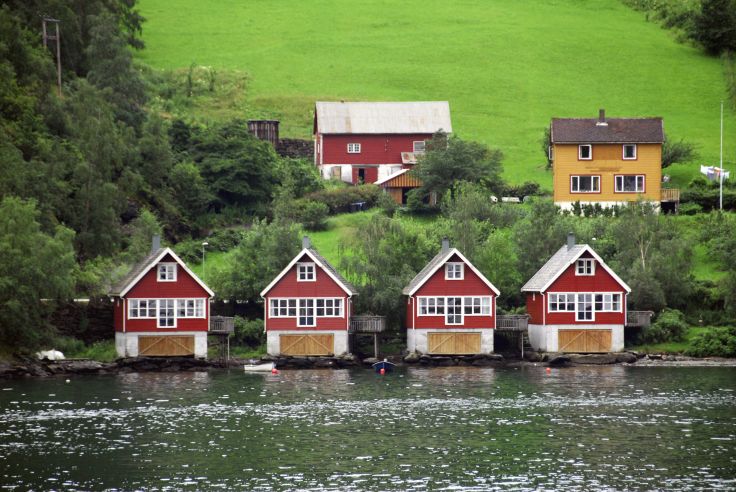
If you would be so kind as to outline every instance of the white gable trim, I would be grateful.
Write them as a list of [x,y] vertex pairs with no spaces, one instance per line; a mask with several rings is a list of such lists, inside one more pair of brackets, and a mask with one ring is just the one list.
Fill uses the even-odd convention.
[[500,295],[500,291],[470,262],[455,248],[450,248],[443,258],[433,269],[426,273],[422,279],[418,283],[407,295],[413,296],[417,290],[423,286],[439,269],[444,267],[450,257],[455,254],[459,256],[463,263],[469,267],[495,294],[496,296]]
[[408,169],[403,169],[396,172],[377,181],[374,184],[379,186],[395,178],[404,174],[410,170]]
[[306,247],[300,251],[284,269],[274,279],[268,286],[261,291],[260,295],[263,299],[269,291],[281,280],[298,261],[305,254],[309,256],[315,264],[319,265],[322,271],[327,274],[330,278],[344,290],[349,298],[353,295],[350,289],[342,282],[314,255]]
[[587,243],[582,250],[565,265],[538,291],[541,292],[545,292],[559,277],[563,273],[580,258],[584,252],[589,252],[610,275],[630,294],[631,289],[615,272],[614,273],[602,259]]
[[178,265],[182,267],[186,273],[187,273],[208,293],[210,297],[214,297],[215,293],[196,275],[192,272],[180,258],[169,248],[165,248],[162,252],[149,263],[129,284],[125,286],[118,295],[123,298],[144,276],[168,254],[172,256]]

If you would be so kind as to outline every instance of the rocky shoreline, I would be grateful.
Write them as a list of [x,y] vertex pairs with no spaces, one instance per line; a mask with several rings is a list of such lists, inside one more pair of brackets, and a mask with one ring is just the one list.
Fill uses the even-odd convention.
[[[91,360],[75,359],[55,361],[21,358],[14,362],[0,362],[0,378],[11,378],[48,377],[69,375],[112,374],[139,372],[197,372],[240,367],[271,362],[279,369],[335,369],[369,367],[378,360],[374,358],[360,359],[352,354],[340,357],[275,357],[265,356],[259,359],[232,359],[228,362],[180,357],[161,358],[157,357],[124,358],[111,362],[100,362]],[[570,367],[582,365],[609,365],[618,364],[644,366],[736,366],[736,359],[710,358],[697,358],[668,354],[649,354],[630,352],[599,354],[575,354],[531,353],[523,360],[516,358],[506,358],[500,354],[483,354],[463,356],[434,356],[414,354],[388,357],[388,360],[398,365],[425,367],[449,367],[454,366],[477,367],[497,367],[525,365],[539,365],[551,367]]]

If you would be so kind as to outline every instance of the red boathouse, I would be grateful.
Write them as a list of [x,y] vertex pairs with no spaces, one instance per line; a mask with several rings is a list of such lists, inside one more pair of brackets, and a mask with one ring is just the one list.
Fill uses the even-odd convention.
[[110,294],[114,303],[114,321],[116,350],[120,357],[154,356],[185,356],[192,355],[199,358],[207,358],[207,336],[209,325],[209,302],[215,294],[185,264],[170,248],[160,248],[160,239],[155,237],[152,252],[144,259],[133,267],[129,274],[112,289]]
[[352,310],[352,297],[358,293],[311,245],[308,238],[304,237],[302,244],[303,248],[270,284],[260,294],[264,301],[264,320],[267,337],[267,352],[271,355],[316,356],[337,356],[349,353],[349,323]]
[[499,294],[498,289],[456,249],[450,247],[446,238],[442,243],[442,249],[402,291],[407,297],[407,344],[409,352],[432,354],[469,354],[494,353],[494,330],[496,326],[496,298]]
[[566,245],[561,248],[547,262],[521,289],[526,295],[527,311],[530,317],[528,326],[530,343],[534,349],[549,352],[618,352],[624,349],[624,327],[626,323],[626,307],[627,295],[631,290],[627,284],[614,273],[588,244],[575,244],[575,236],[570,234]]
[[425,144],[437,131],[452,132],[448,101],[434,102],[316,102],[313,131],[315,154],[315,162],[325,179],[333,178],[354,184],[363,183],[374,183],[416,163],[416,156],[424,152]]

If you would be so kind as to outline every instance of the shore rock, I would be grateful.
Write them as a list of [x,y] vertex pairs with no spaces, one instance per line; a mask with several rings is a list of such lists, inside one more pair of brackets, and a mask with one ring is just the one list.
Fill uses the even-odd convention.
[[623,363],[635,363],[638,359],[637,355],[633,353],[629,352],[624,352],[616,354],[616,362]]
[[567,355],[553,354],[555,355],[549,354],[549,358],[548,365],[552,367],[563,367],[571,364],[571,358]]

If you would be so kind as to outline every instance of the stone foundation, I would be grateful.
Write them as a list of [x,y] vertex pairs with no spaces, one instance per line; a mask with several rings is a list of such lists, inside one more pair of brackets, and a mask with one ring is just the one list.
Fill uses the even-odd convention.
[[207,332],[192,332],[179,331],[170,333],[152,332],[115,332],[115,341],[116,351],[119,357],[138,357],[139,354],[138,349],[139,346],[138,341],[138,336],[194,336],[194,357],[203,359],[207,357]]

